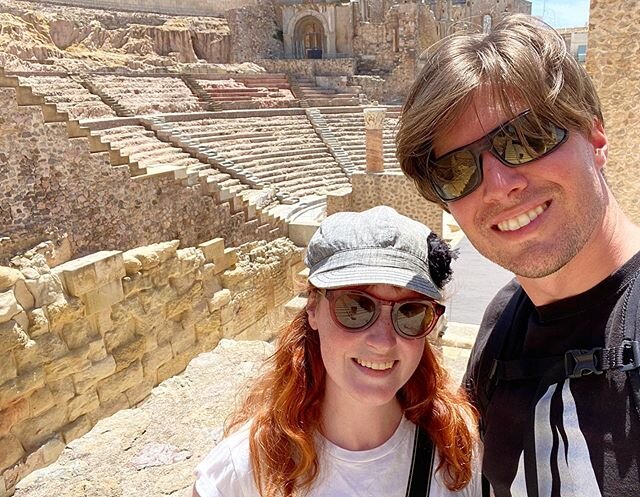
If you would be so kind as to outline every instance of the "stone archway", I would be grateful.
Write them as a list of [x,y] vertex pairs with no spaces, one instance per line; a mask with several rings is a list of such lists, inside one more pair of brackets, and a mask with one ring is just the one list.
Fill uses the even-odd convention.
[[326,51],[325,35],[323,26],[318,19],[312,16],[306,16],[299,20],[295,27],[293,40],[294,48],[294,56],[297,58],[307,58],[320,59]]

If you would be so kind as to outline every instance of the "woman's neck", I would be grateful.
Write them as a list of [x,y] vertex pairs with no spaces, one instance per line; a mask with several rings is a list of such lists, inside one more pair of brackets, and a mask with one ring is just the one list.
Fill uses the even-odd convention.
[[403,414],[399,402],[395,399],[387,404],[379,406],[366,405],[353,399],[338,399],[326,394],[322,407],[322,433],[325,438],[339,447],[353,451],[366,450],[378,447],[391,438],[400,424]]

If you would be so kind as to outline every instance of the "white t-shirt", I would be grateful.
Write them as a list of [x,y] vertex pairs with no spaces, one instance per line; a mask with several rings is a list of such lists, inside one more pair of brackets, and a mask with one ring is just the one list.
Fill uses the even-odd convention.
[[[415,425],[403,418],[395,433],[384,444],[371,450],[351,451],[338,447],[319,435],[316,444],[319,456],[319,474],[309,490],[308,497],[404,497],[406,493],[415,435]],[[249,425],[247,424],[237,432],[222,440],[196,468],[196,489],[201,497],[260,497],[254,482],[249,450]],[[479,459],[476,455],[472,480],[463,490],[456,492],[449,491],[442,482],[439,471],[433,475],[429,497],[481,497],[481,485]],[[435,450],[434,472],[440,462]]]

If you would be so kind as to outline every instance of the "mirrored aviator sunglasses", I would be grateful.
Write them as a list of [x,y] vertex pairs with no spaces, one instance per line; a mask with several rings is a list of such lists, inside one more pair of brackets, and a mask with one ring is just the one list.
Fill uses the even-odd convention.
[[445,312],[445,307],[436,301],[425,299],[411,299],[394,302],[376,298],[363,291],[353,290],[333,290],[319,289],[318,292],[326,298],[330,305],[332,319],[339,326],[349,332],[359,332],[367,329],[376,321],[380,314],[382,305],[392,306],[391,317],[395,332],[403,338],[414,339],[425,337],[434,329],[439,317]]
[[488,151],[507,167],[513,168],[530,163],[551,153],[568,139],[568,131],[548,121],[539,122],[534,119],[531,110],[527,110],[488,133],[477,141],[448,153],[439,158],[429,157],[427,172],[429,181],[439,198],[445,203],[457,200],[473,192],[482,183],[483,177],[482,160],[481,153]]

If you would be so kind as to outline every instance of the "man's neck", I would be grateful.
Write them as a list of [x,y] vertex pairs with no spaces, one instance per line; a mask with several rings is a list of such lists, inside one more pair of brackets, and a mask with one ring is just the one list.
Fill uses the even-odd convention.
[[621,267],[640,250],[640,227],[632,223],[615,202],[608,210],[601,226],[595,230],[588,242],[572,260],[556,272],[545,277],[539,278],[528,278],[517,276],[518,280],[529,297],[536,306],[543,305],[585,292],[605,279]]

